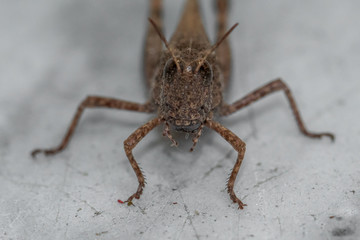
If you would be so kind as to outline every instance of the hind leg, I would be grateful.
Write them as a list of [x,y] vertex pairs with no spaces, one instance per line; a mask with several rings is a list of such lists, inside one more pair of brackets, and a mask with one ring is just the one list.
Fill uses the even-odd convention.
[[152,112],[153,110],[150,104],[146,103],[142,104],[126,101],[118,99],[96,96],[88,96],[85,100],[84,99],[78,107],[76,112],[69,126],[67,131],[60,144],[52,148],[44,149],[34,149],[31,154],[34,158],[38,153],[43,153],[46,155],[53,155],[58,153],[62,151],[68,144],[72,136],[85,109],[92,108],[107,108],[123,110],[127,110],[141,112]]

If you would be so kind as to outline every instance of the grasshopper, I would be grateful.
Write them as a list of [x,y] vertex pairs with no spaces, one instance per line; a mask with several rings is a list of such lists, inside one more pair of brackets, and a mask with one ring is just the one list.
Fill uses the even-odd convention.
[[227,36],[233,31],[237,24],[227,30],[228,0],[215,0],[217,12],[217,40],[216,44],[211,44],[204,28],[197,0],[187,0],[181,19],[169,43],[162,33],[163,23],[162,0],[151,0],[149,17],[144,52],[144,75],[150,90],[150,96],[148,101],[142,104],[118,99],[99,96],[88,96],[79,106],[62,141],[58,146],[48,149],[35,149],[32,153],[33,157],[39,153],[50,155],[60,152],[68,145],[80,118],[86,108],[108,108],[158,114],[157,116],[134,131],[124,142],[125,153],[137,177],[139,183],[136,192],[129,197],[126,202],[131,205],[133,199],[139,199],[145,186],[145,178],[132,153],[136,145],[152,130],[159,125],[163,124],[163,135],[169,138],[173,144],[178,145],[171,133],[175,130],[192,134],[193,147],[189,150],[193,152],[204,127],[214,130],[231,145],[238,153],[236,161],[227,183],[227,190],[232,201],[242,210],[245,205],[236,195],[234,191],[234,184],[245,153],[246,145],[239,137],[218,122],[213,119],[218,116],[227,116],[274,92],[283,91],[288,100],[299,129],[306,136],[312,138],[319,138],[326,136],[334,140],[334,135],[330,133],[314,133],[307,130],[291,92],[285,83],[279,78],[268,83],[231,104],[224,103],[223,93],[229,81],[231,69],[231,52]]

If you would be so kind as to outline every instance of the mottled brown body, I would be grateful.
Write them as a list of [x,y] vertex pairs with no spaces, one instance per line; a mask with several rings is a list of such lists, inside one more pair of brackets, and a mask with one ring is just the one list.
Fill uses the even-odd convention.
[[[145,179],[132,153],[135,147],[152,129],[163,123],[164,127],[163,135],[168,137],[176,146],[177,144],[170,133],[175,130],[191,133],[193,137],[193,150],[204,126],[214,130],[228,142],[229,142],[238,153],[236,162],[227,183],[228,192],[232,201],[242,209],[244,205],[236,195],[233,189],[236,177],[245,153],[245,143],[236,135],[213,119],[216,116],[223,116],[228,115],[276,91],[283,91],[288,99],[299,128],[302,133],[308,137],[317,138],[327,136],[334,140],[332,133],[312,133],[307,130],[302,120],[294,99],[289,89],[281,79],[277,79],[254,91],[232,104],[226,104],[223,100],[222,93],[230,77],[231,61],[230,48],[226,36],[237,26],[235,25],[226,32],[228,4],[227,0],[216,0],[217,14],[217,33],[218,43],[211,45],[202,22],[197,0],[187,0],[181,20],[169,43],[165,39],[162,34],[162,0],[150,0],[150,20],[145,44],[144,61],[144,74],[151,91],[150,97],[147,103],[141,104],[117,99],[95,96],[88,96],[79,106],[67,132],[59,146],[49,149],[37,149],[32,152],[32,157],[41,152],[47,155],[58,153],[66,147],[85,108],[109,108],[151,113],[157,111],[157,117],[140,127],[124,141],[124,149],[131,165],[138,179],[139,184],[136,192],[128,198],[127,202],[132,203],[133,197],[139,199],[145,185]],[[162,49],[164,43],[167,49]]]

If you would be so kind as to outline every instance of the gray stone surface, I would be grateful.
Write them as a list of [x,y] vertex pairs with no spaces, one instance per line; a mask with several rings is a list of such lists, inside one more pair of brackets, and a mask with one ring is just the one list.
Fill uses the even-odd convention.
[[[39,156],[35,161],[28,155],[33,148],[53,146],[59,142],[79,102],[89,93],[142,102],[146,100],[140,62],[145,25],[147,1],[84,1],[38,0],[34,1],[1,1],[0,18],[0,239],[272,239],[360,239],[360,196],[359,143],[360,61],[359,0],[284,1],[233,1],[230,23],[241,23],[230,37],[234,55],[234,71],[232,84],[227,99],[233,101],[270,80],[280,76],[285,80],[293,91],[307,125],[311,130],[332,131],[336,134],[336,142],[309,139],[300,135],[283,94],[277,93],[221,121],[248,143],[246,156],[234,189],[248,206],[240,212],[229,198],[223,186],[236,157],[235,150],[215,133],[208,130],[201,138],[195,153],[188,153],[191,143],[182,140],[180,148],[171,148],[168,140],[162,137],[160,129],[153,131],[137,147],[134,154],[144,170],[148,183],[141,198],[133,207],[117,204],[117,199],[125,200],[137,187],[136,178],[124,153],[122,143],[135,129],[154,116],[121,111],[87,110],[69,147],[62,153],[52,157]],[[166,1],[166,37],[170,36],[180,15],[181,2]],[[209,33],[213,33],[214,16],[209,1],[202,1]]]

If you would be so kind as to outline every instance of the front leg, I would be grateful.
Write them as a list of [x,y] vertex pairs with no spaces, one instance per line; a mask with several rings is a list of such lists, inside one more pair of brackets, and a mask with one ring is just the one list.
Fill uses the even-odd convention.
[[87,108],[106,108],[126,110],[141,112],[152,112],[153,110],[151,104],[148,103],[144,104],[135,103],[117,99],[95,96],[88,96],[79,106],[61,143],[57,146],[53,148],[45,149],[34,149],[31,154],[34,158],[38,153],[43,153],[46,155],[50,155],[55,154],[63,150],[68,144],[75,130],[79,120],[83,112]]
[[294,99],[290,90],[283,81],[279,78],[263,86],[247,95],[246,96],[230,105],[224,105],[221,110],[221,115],[225,116],[235,112],[268,95],[271,93],[278,91],[283,90],[289,102],[294,115],[298,126],[301,132],[305,135],[312,138],[320,138],[326,136],[334,140],[335,138],[333,134],[325,132],[326,133],[315,133],[308,131],[302,119],[296,103]]
[[159,125],[162,121],[160,118],[156,118],[145,124],[139,128],[127,138],[124,142],[124,146],[125,152],[132,167],[137,177],[139,184],[136,192],[130,196],[127,200],[128,204],[132,203],[132,199],[134,198],[139,199],[142,193],[145,186],[145,179],[142,172],[137,163],[132,153],[132,151],[139,142],[154,128]]
[[228,129],[216,122],[211,120],[207,120],[205,123],[206,126],[214,130],[223,137],[226,141],[232,145],[234,149],[238,152],[238,157],[227,183],[227,190],[229,194],[231,199],[233,202],[238,204],[239,209],[243,209],[243,207],[248,205],[242,203],[242,202],[236,195],[233,188],[234,188],[235,181],[246,151],[246,145],[241,139]]

